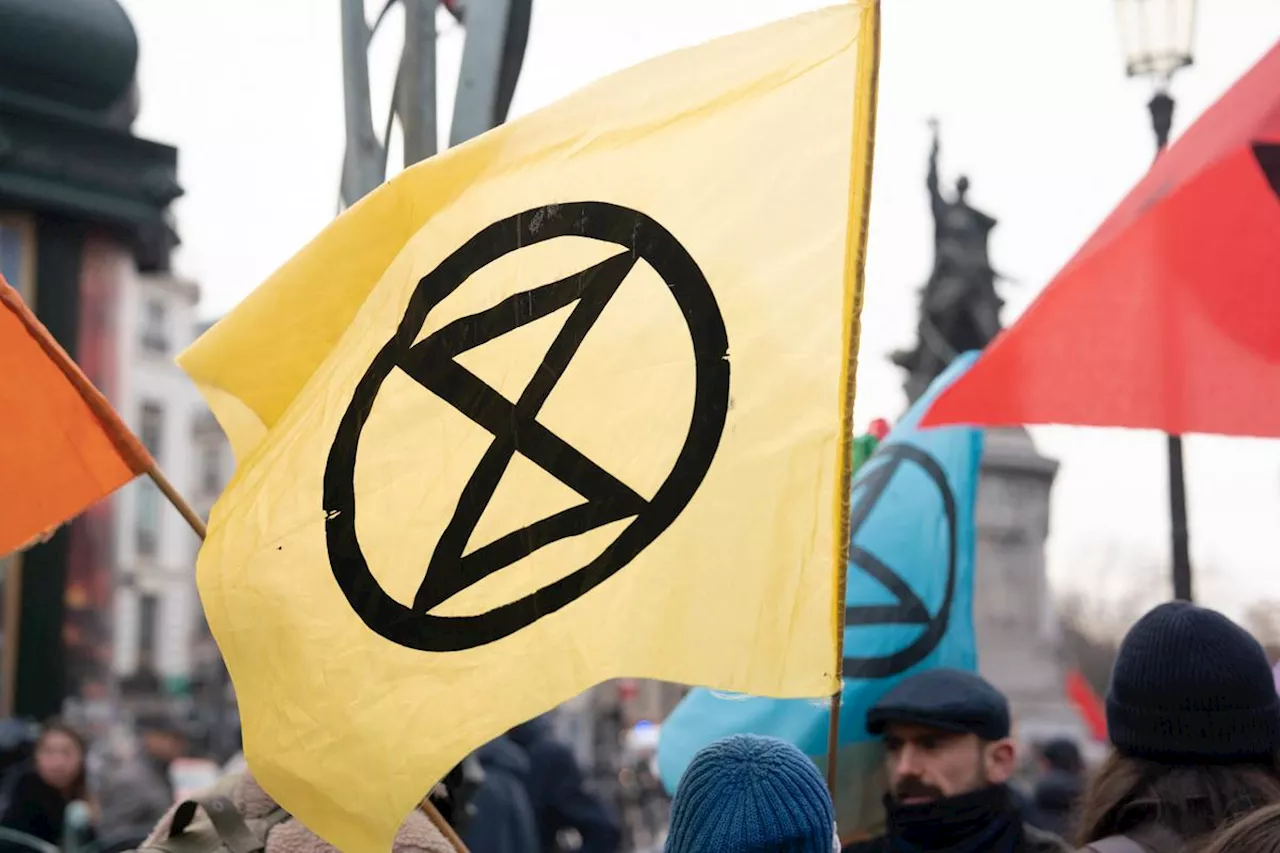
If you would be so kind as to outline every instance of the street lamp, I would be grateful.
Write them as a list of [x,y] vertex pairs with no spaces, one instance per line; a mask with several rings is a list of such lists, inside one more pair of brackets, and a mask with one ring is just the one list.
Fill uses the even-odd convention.
[[[1146,77],[1152,81],[1155,91],[1148,105],[1156,140],[1156,158],[1167,147],[1175,101],[1167,92],[1173,73],[1191,64],[1196,4],[1196,0],[1116,0],[1116,7],[1129,77]],[[1192,601],[1192,580],[1189,553],[1182,443],[1180,435],[1168,435],[1168,446],[1174,598]]]
[[1195,18],[1195,0],[1116,0],[1117,13],[1126,62],[1128,76],[1148,76],[1166,85],[1174,72],[1192,63],[1191,51]]

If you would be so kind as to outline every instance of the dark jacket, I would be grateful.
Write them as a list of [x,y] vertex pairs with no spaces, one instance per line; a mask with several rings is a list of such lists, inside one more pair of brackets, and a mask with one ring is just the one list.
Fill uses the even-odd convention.
[[10,795],[4,814],[0,816],[0,826],[19,831],[56,845],[61,844],[64,827],[64,815],[68,800],[57,790],[43,781],[32,768],[18,777]]
[[1073,833],[1076,806],[1083,792],[1083,781],[1078,775],[1055,770],[1049,772],[1038,781],[1034,789],[1032,800],[1025,812],[1027,822],[1040,829],[1066,838]]
[[[1030,825],[1024,825],[1024,843],[1021,848],[1013,853],[1069,853],[1074,849],[1058,836],[1037,829]],[[887,836],[880,836],[871,840],[853,843],[845,846],[842,853],[898,853]]]
[[537,718],[508,732],[510,739],[523,748],[531,761],[527,788],[538,824],[541,849],[546,853],[555,853],[559,848],[556,837],[565,829],[575,829],[581,837],[580,853],[616,853],[622,837],[617,822],[598,799],[585,790],[583,775],[570,748],[556,739],[548,722],[543,718]]
[[484,779],[469,801],[473,810],[462,834],[463,841],[472,853],[540,853],[538,829],[526,788],[530,766],[529,759],[521,748],[505,737],[501,737],[478,749],[476,755],[484,771]]

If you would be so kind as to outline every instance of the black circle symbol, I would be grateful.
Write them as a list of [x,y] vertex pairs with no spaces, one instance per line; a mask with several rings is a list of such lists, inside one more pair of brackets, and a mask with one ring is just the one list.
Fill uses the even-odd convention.
[[[717,451],[729,408],[728,335],[712,289],[694,259],[668,231],[644,213],[600,201],[542,206],[499,221],[481,230],[419,281],[395,334],[376,355],[355,389],[328,454],[323,491],[328,555],[333,575],[351,607],[370,630],[403,647],[436,652],[465,650],[499,640],[568,605],[619,571],[655,540],[683,511],[703,481]],[[648,501],[537,421],[539,411],[616,290],[639,259],[645,261],[661,279],[688,326],[694,358],[695,388],[689,430],[671,472]],[[360,436],[384,380],[397,368],[493,435],[494,439],[464,487],[455,510],[435,548],[411,608],[388,596],[371,573],[356,534],[355,465]],[[621,252],[568,278],[518,293],[481,312],[451,322],[414,344],[431,311],[479,270],[510,252],[562,236],[584,237],[621,246]],[[438,616],[429,611],[475,583],[547,545],[629,517],[633,519],[599,555],[580,568],[526,596],[476,615]],[[517,451],[583,496],[586,502],[531,524],[463,556],[465,547],[507,466]],[[455,356],[577,302],[516,404],[511,402],[455,361]]]
[[[923,660],[939,645],[948,628],[957,579],[957,517],[956,500],[943,469],[933,456],[913,444],[883,444],[865,464],[869,467],[858,479],[851,496],[862,492],[861,499],[851,512],[849,534],[849,570],[856,565],[885,587],[898,601],[894,605],[855,605],[846,607],[846,626],[903,625],[922,625],[924,631],[904,648],[885,655],[870,657],[844,656],[843,673],[845,678],[883,678],[901,673]],[[908,463],[918,467],[935,486],[941,499],[947,530],[947,555],[945,591],[937,612],[933,613],[901,575],[871,552],[857,544],[859,532],[899,471]]]

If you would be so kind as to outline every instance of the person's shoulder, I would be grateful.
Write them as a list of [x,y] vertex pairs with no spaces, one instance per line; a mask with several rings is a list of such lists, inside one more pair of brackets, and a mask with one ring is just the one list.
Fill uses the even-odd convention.
[[33,766],[23,770],[14,777],[10,791],[11,801],[24,798],[29,798],[43,794],[47,791],[51,792],[52,788],[46,784]]
[[520,747],[533,767],[555,767],[566,768],[570,765],[577,766],[576,757],[571,746],[553,737],[541,737]]
[[1056,834],[1040,829],[1030,824],[1024,824],[1025,850],[1029,853],[1068,853],[1077,849]]
[[15,787],[20,788],[27,788],[41,785],[43,782],[40,777],[34,766],[28,766],[17,770],[13,776]]

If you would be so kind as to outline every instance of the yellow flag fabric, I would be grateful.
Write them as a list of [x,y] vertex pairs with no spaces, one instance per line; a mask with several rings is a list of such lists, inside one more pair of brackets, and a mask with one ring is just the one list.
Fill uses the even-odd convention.
[[777,697],[828,696],[838,687],[837,626],[850,415],[874,120],[877,8],[867,0],[827,9],[666,56],[626,71],[406,171],[346,212],[181,357],[233,441],[239,471],[215,507],[197,569],[200,596],[240,698],[247,761],[266,790],[308,826],[345,851],[386,851],[403,816],[472,748],[609,677],[647,677]]

